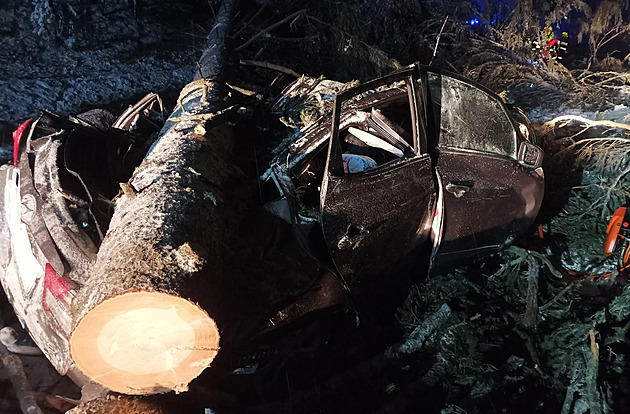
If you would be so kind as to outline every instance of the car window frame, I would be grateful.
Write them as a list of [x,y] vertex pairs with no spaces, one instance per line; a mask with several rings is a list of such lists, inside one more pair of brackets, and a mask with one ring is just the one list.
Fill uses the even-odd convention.
[[[384,168],[395,165],[406,160],[420,156],[428,155],[428,147],[426,130],[418,86],[418,81],[422,83],[417,65],[412,65],[382,77],[374,79],[363,84],[340,93],[336,95],[333,107],[331,132],[329,138],[325,171],[334,176],[351,176],[359,174],[369,174],[381,171]],[[339,138],[341,116],[342,114],[341,103],[352,97],[384,85],[404,80],[407,91],[407,96],[410,107],[411,115],[413,142],[413,156],[404,157],[387,162],[369,170],[356,173],[344,173],[343,166],[341,144]],[[357,108],[361,106],[362,99],[357,102]]]

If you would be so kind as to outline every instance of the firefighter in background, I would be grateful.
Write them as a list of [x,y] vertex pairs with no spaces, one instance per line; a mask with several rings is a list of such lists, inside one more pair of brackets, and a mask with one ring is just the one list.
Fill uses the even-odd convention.
[[555,35],[551,26],[547,26],[544,30],[545,37],[548,45],[555,40]]
[[562,40],[556,39],[552,26],[546,26],[543,30],[543,38],[546,42],[544,47],[541,48],[539,42],[535,41],[534,44],[535,46],[533,50],[539,50],[542,57],[545,62],[549,62],[549,60],[561,60],[563,55],[566,51],[568,36],[568,32],[562,32]]

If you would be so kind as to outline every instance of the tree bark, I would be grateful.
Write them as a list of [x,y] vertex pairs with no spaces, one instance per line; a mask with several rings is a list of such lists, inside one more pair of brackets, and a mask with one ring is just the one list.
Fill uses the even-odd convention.
[[5,346],[0,343],[0,362],[2,365],[8,372],[14,390],[19,401],[20,407],[24,414],[42,414],[41,410],[37,404],[35,396],[24,371],[20,357],[9,352]]
[[161,131],[158,139],[125,187],[127,191],[116,200],[114,213],[108,232],[101,245],[90,276],[77,292],[72,304],[73,329],[70,335],[70,353],[78,368],[91,379],[114,391],[129,394],[149,394],[171,391],[186,391],[188,383],[208,367],[218,352],[220,323],[216,306],[222,268],[220,235],[224,232],[224,187],[234,172],[230,158],[233,145],[230,126],[210,126],[205,115],[219,112],[225,106],[220,86],[223,75],[225,38],[232,12],[231,0],[222,3],[216,24],[209,35],[194,81],[183,89],[174,112]]
[[164,404],[154,396],[152,397],[138,397],[122,396],[108,396],[99,398],[80,404],[66,413],[71,414],[174,414],[177,412],[167,408]]
[[[112,200],[115,211],[100,246],[72,215],[72,194],[63,193],[62,174],[75,176],[87,188],[65,159],[68,147],[100,134],[109,143],[112,134],[91,128],[74,134],[82,126],[58,117],[42,117],[31,128],[25,151],[22,145],[20,168],[8,165],[0,167],[0,180],[7,181],[12,208],[4,208],[5,197],[0,197],[0,233],[11,232],[11,244],[0,244],[0,280],[20,321],[55,368],[83,387],[84,401],[103,393],[102,387],[118,392],[137,395],[186,390],[188,384],[213,362],[220,346],[238,344],[239,353],[256,334],[293,320],[287,313],[299,316],[314,303],[324,306],[316,297],[337,283],[330,274],[318,284],[312,285],[317,275],[328,269],[292,239],[293,227],[279,218],[269,217],[259,205],[259,190],[251,176],[247,177],[237,164],[256,160],[249,142],[239,138],[236,151],[232,128],[222,120],[240,106],[238,95],[223,90],[225,37],[232,12],[232,1],[224,1],[195,73],[195,80],[182,89],[176,108],[162,129],[157,140],[133,174],[125,169],[119,195]],[[219,370],[230,366],[230,352],[223,352],[227,356],[214,362]],[[132,158],[126,145],[106,149]],[[96,161],[115,167],[108,154],[99,154]],[[84,163],[92,163],[84,158],[80,147],[74,149]],[[33,169],[28,167],[31,156],[36,156]],[[22,207],[32,204],[30,216]],[[286,301],[304,294],[296,303]],[[93,204],[79,199],[88,209]],[[67,134],[80,137],[71,142]]]

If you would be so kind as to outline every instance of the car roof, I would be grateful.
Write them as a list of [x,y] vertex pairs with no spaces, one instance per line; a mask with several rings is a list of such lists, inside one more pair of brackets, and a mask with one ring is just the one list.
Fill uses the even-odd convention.
[[[329,139],[331,131],[332,113],[327,113],[315,122],[303,130],[285,140],[277,149],[277,154],[272,163],[272,164],[288,170],[293,168],[305,158]],[[352,107],[361,108],[368,108],[376,102],[381,102],[387,98],[396,96],[405,91],[396,89],[396,86],[386,90],[377,92],[377,94],[368,96],[353,103]],[[341,124],[351,122],[356,115],[346,113],[341,116]],[[265,179],[268,175],[267,171],[263,176]]]
[[[327,113],[311,125],[288,138],[276,149],[277,154],[272,161],[271,166],[278,166],[284,170],[288,170],[294,168],[298,164],[307,156],[317,149],[325,142],[329,139],[331,130],[332,113]],[[405,70],[415,67],[432,75],[437,75],[455,79],[462,81],[498,99],[502,104],[507,114],[509,113],[502,100],[492,91],[480,84],[464,77],[453,73],[436,68],[417,64],[417,63],[400,69]],[[375,102],[388,98],[387,94],[395,89],[391,88],[378,93],[375,98],[371,98]],[[370,105],[369,98],[376,95],[370,95],[372,96],[356,101],[356,107],[366,107]],[[269,178],[270,169],[263,174],[262,178],[265,179]],[[349,117],[345,119],[342,113],[342,121],[347,121]]]

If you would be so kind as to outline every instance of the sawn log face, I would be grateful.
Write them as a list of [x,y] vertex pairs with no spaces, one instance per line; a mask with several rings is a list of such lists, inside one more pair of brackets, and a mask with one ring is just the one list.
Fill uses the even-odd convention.
[[[216,236],[223,234],[226,220],[224,188],[226,182],[234,173],[230,160],[232,149],[232,130],[227,125],[211,128],[201,136],[195,128],[199,121],[166,122],[157,141],[129,181],[132,191],[120,195],[115,202],[115,212],[91,273],[72,303],[73,331],[70,340],[71,355],[79,368],[91,378],[116,391],[135,394],[185,390],[188,382],[209,365],[216,354],[218,338],[215,321],[221,326],[221,312],[214,309],[221,303],[221,286],[223,239]],[[202,98],[218,100],[204,79],[185,88],[173,117],[211,112],[212,108]],[[125,345],[141,359],[148,358],[145,367],[115,367],[110,364],[120,350],[111,348],[120,346],[126,339],[103,338],[102,335],[132,336]],[[92,313],[112,312],[110,299],[147,291],[143,301],[136,306],[134,301],[121,300],[120,314],[112,314],[111,321],[101,316],[87,317]],[[169,307],[175,309],[173,330],[164,325],[168,310],[162,309],[164,300],[158,299],[151,305],[151,292],[166,294],[173,298]],[[179,361],[200,369],[193,373],[189,370],[180,378],[161,379],[159,369],[176,372]],[[150,324],[149,329],[164,331],[133,339],[133,332],[127,332],[125,325],[133,329]],[[177,356],[182,348],[207,350],[192,361],[188,354]],[[188,312],[178,298],[201,304],[204,310]],[[90,351],[101,354],[104,367],[94,368]],[[128,389],[124,376],[143,375],[142,380],[130,380]],[[121,369],[117,379],[103,373],[113,369]],[[148,375],[155,371],[156,382]],[[162,358],[164,362],[152,362],[154,358]],[[192,333],[190,339],[184,331]],[[180,335],[181,344],[175,340]]]

